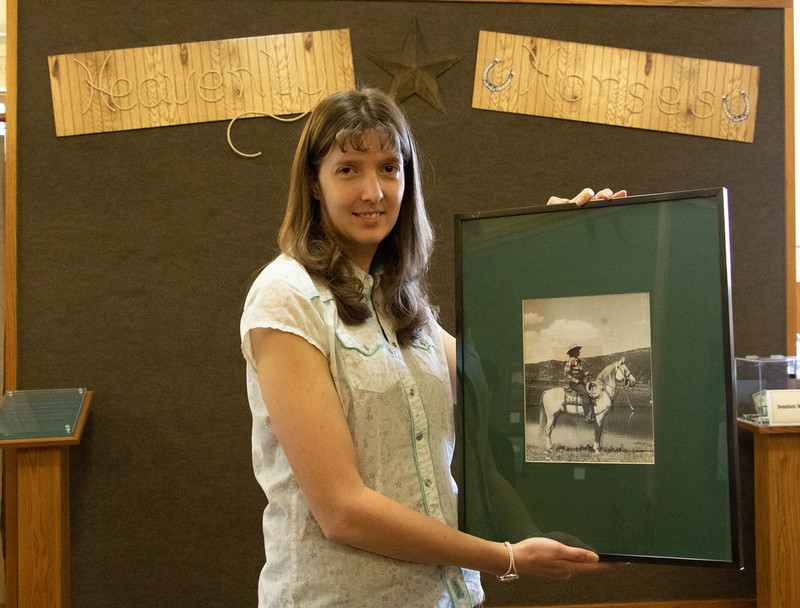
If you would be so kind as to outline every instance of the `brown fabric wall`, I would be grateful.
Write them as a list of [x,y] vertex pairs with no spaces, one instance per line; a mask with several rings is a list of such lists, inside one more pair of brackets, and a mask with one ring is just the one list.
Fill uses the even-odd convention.
[[[446,116],[416,97],[404,104],[426,159],[426,194],[439,237],[430,280],[446,328],[454,331],[453,213],[542,203],[551,193],[575,194],[583,185],[623,187],[636,194],[726,185],[730,193],[735,345],[737,355],[779,353],[785,343],[783,11],[764,9],[661,8],[412,2],[140,0],[53,2],[27,0],[19,6],[19,389],[86,386],[95,392],[83,443],[71,452],[72,601],[75,606],[255,606],[257,576],[263,560],[259,523],[264,499],[253,478],[249,456],[249,419],[238,340],[238,318],[251,274],[273,256],[291,157],[301,126],[260,119],[237,124],[236,137],[241,149],[264,151],[255,161],[238,158],[225,143],[226,122],[64,138],[55,137],[46,56],[52,54],[350,27],[357,81],[387,89],[391,80],[366,54],[400,49],[412,17],[416,17],[430,49],[463,53],[464,59],[439,78]],[[747,144],[470,109],[477,36],[481,29],[757,65],[762,67],[755,143]],[[747,570],[643,566],[559,584],[528,580],[503,587],[486,579],[492,605],[545,604],[754,596],[751,443],[742,443]]]

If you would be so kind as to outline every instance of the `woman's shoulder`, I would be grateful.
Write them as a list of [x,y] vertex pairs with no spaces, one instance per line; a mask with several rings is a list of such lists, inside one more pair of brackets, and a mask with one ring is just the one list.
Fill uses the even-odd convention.
[[282,291],[286,290],[299,291],[310,299],[317,297],[327,299],[328,289],[322,284],[311,276],[304,266],[292,257],[282,253],[262,269],[251,286],[250,293],[265,289]]
[[250,330],[257,328],[269,328],[295,334],[303,338],[316,347],[327,356],[328,327],[335,310],[324,298],[303,266],[288,256],[281,255],[262,269],[252,284],[245,300],[240,321],[240,332],[245,358],[254,365],[249,337]]

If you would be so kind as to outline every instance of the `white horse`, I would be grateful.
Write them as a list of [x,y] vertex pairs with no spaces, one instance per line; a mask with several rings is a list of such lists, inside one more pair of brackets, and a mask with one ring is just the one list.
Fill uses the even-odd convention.
[[[635,379],[625,364],[624,357],[617,361],[610,364],[598,375],[596,380],[602,393],[596,400],[594,406],[595,419],[594,424],[594,439],[593,448],[595,452],[599,452],[604,419],[611,408],[620,384],[626,387],[632,387],[635,383]],[[551,437],[552,431],[557,420],[563,413],[578,415],[583,415],[583,407],[579,404],[575,405],[566,403],[564,388],[558,387],[547,390],[541,396],[540,423],[540,428],[544,431],[547,445],[546,450],[550,451],[553,447]]]

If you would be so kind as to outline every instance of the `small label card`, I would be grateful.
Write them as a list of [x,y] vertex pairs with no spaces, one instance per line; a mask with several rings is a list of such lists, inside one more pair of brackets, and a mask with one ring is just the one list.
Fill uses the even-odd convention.
[[769,424],[774,425],[800,425],[800,389],[786,389],[784,390],[764,390],[754,394],[753,396],[757,411],[761,408],[765,408]]

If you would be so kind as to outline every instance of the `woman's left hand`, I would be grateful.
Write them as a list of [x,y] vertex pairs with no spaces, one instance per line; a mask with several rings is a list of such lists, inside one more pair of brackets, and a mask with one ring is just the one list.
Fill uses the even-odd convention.
[[590,188],[584,188],[578,195],[571,199],[569,199],[553,196],[548,200],[547,205],[570,203],[574,203],[581,206],[592,200],[606,200],[625,197],[627,196],[627,190],[622,190],[615,192],[608,187],[596,193]]

